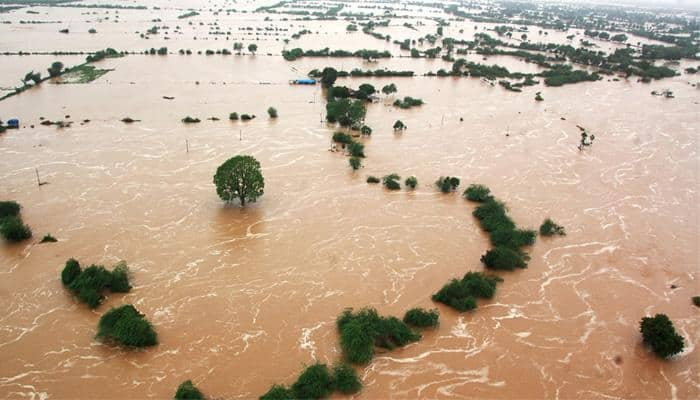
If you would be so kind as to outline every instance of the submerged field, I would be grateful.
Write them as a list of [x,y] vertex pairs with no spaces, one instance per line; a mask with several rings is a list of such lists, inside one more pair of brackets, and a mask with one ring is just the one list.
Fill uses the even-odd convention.
[[[292,14],[253,12],[261,3],[148,2],[148,9],[36,7],[1,13],[0,52],[93,52],[110,47],[129,53],[168,46],[168,56],[129,54],[92,63],[103,75],[65,85],[48,81],[0,102],[0,119],[18,118],[22,128],[0,133],[0,200],[16,200],[35,237],[18,245],[0,244],[0,396],[8,398],[170,398],[179,384],[189,378],[210,398],[258,398],[274,383],[291,383],[302,369],[316,360],[330,364],[342,357],[334,319],[346,308],[375,307],[381,314],[401,316],[412,307],[439,308],[441,325],[405,347],[377,354],[369,364],[356,367],[364,386],[357,398],[696,398],[700,394],[699,319],[690,297],[699,295],[698,194],[700,164],[698,135],[700,95],[698,76],[682,72],[700,61],[683,58],[677,64],[657,60],[655,64],[672,66],[680,75],[646,83],[616,75],[560,87],[525,86],[519,94],[480,78],[423,76],[454,64],[440,58],[412,58],[395,44],[358,32],[346,32],[347,19],[300,21]],[[484,268],[479,259],[491,245],[472,213],[476,205],[460,196],[470,182],[487,185],[519,227],[537,229],[547,216],[566,227],[566,237],[536,238],[528,268],[502,273],[495,297],[462,314],[430,299],[449,280]],[[336,126],[326,123],[326,95],[323,87],[288,84],[328,65],[339,70],[366,69],[412,70],[414,77],[340,77],[335,85],[396,85],[399,92],[366,105],[371,136],[358,138],[366,146],[362,169],[353,172],[345,155],[330,150]],[[82,262],[111,265],[126,259],[133,275],[131,293],[111,293],[97,310],[88,309],[63,288],[59,277],[65,261],[73,256]],[[221,203],[211,179],[218,165],[238,153],[253,155],[262,164],[266,194],[244,208]],[[132,303],[154,324],[160,344],[138,352],[104,344],[94,338],[99,317],[112,307]],[[657,313],[667,313],[686,342],[684,352],[670,360],[657,359],[642,343],[638,320]],[[57,60],[69,67],[83,63],[85,55],[33,55],[0,55],[0,88],[13,89],[28,70],[43,71]],[[454,18],[436,9],[408,5],[406,15],[377,30],[399,40],[436,31],[435,17]],[[393,57],[369,62],[359,58],[304,57],[286,62],[280,52],[293,48],[391,51]],[[469,54],[463,58],[526,73],[540,73],[544,68],[514,57]],[[415,190],[392,191],[365,182],[368,175],[380,177],[393,173],[419,180]],[[496,38],[491,24],[451,19],[443,35],[472,40],[475,25]],[[446,174],[462,178],[457,193],[442,194],[433,183]],[[138,36],[154,25],[180,26],[184,33]],[[404,110],[391,104],[404,95],[422,99],[425,105]],[[247,26],[285,28],[274,36],[247,35]],[[579,151],[580,125],[597,136],[592,146]],[[549,28],[546,41],[565,43],[567,35],[584,31],[572,28],[566,33]],[[252,121],[228,121],[233,111],[257,115]],[[71,127],[43,126],[41,120],[73,120]],[[598,40],[601,50],[611,52],[625,45]],[[214,21],[232,35],[207,35]],[[23,19],[63,21],[51,24],[18,24]],[[59,239],[57,243],[37,244],[46,232]],[[235,56],[233,42],[244,42],[244,54]],[[206,55],[205,50],[225,48],[234,53]],[[391,129],[397,119],[409,126],[404,132]],[[674,97],[652,96],[649,92],[671,90]],[[199,117],[199,124],[182,124],[184,116]],[[271,105],[280,113],[275,120],[266,115]],[[178,19],[192,7],[199,15]],[[251,42],[259,47],[254,56],[246,48]],[[179,55],[178,49],[192,49],[193,55]],[[290,39],[304,28],[314,32]],[[70,22],[70,34],[57,33]]]

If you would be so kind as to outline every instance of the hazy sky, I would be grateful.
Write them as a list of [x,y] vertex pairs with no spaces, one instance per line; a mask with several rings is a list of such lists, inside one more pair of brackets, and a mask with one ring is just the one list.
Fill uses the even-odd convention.
[[696,10],[700,9],[700,0],[544,0],[546,1],[576,3],[600,4],[615,5],[627,5],[650,6],[659,6],[684,9]]

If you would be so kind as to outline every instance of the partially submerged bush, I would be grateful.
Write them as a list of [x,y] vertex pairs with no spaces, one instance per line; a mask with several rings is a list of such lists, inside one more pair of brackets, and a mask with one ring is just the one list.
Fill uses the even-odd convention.
[[467,200],[478,202],[484,202],[487,200],[492,198],[489,188],[483,185],[476,184],[472,184],[464,191],[463,195]]
[[460,179],[456,177],[451,177],[447,176],[443,177],[441,176],[435,183],[439,190],[444,193],[448,193],[454,191],[458,187],[460,183]]
[[340,362],[333,367],[333,378],[335,389],[344,394],[353,394],[359,392],[362,387],[362,385],[356,372],[349,364]]
[[370,184],[375,184],[380,182],[380,179],[374,176],[368,176],[366,182]]
[[415,186],[416,188],[418,182],[416,177],[414,176],[410,176],[405,180],[405,184],[406,186],[412,188],[410,189],[415,189]]
[[1,220],[7,217],[15,217],[19,216],[21,207],[17,202],[13,201],[0,201],[0,220]]
[[351,157],[349,160],[349,164],[353,170],[358,170],[361,166],[361,159],[358,157]]
[[398,120],[394,122],[393,128],[395,131],[399,130],[403,130],[407,129],[407,126],[400,120]]
[[363,125],[360,129],[361,134],[364,135],[368,136],[372,134],[372,128],[366,125]]
[[62,281],[67,288],[76,295],[79,300],[87,304],[90,308],[95,308],[100,305],[104,297],[102,293],[108,288],[113,292],[127,292],[131,289],[128,276],[129,274],[127,265],[123,262],[118,263],[112,272],[108,271],[102,266],[96,265],[92,265],[81,271],[78,262],[73,259],[69,259],[66,263],[61,275]]
[[422,308],[414,308],[409,310],[408,310],[404,316],[403,321],[407,324],[412,326],[425,328],[426,327],[436,327],[439,322],[439,313],[437,309],[430,310],[426,310]]
[[546,218],[542,224],[539,229],[540,235],[547,236],[559,235],[563,236],[566,235],[565,228],[557,224],[552,220],[550,218]]
[[182,122],[187,124],[192,123],[197,123],[201,122],[200,119],[191,117],[190,116],[186,116],[186,117],[182,119]]
[[231,114],[230,112],[229,119],[232,120],[238,120],[239,118],[239,116],[237,112],[232,112]]
[[353,140],[352,136],[347,134],[343,132],[337,132],[333,133],[332,140],[335,142],[345,144],[349,144],[353,142]]
[[347,145],[350,155],[353,157],[357,157],[364,158],[365,156],[364,151],[364,147],[363,143],[355,142],[354,141]]
[[336,323],[341,335],[341,347],[346,360],[352,363],[365,364],[372,359],[374,352],[374,346],[390,349],[403,346],[420,339],[420,335],[412,330],[402,321],[394,317],[380,317],[374,308],[364,308],[354,314],[351,309],[346,309],[338,318]]
[[301,374],[291,388],[296,398],[301,399],[319,399],[327,397],[333,392],[333,379],[329,370],[325,364],[316,363],[306,368]]
[[72,258],[66,262],[66,263],[61,275],[61,278],[64,285],[69,285],[81,274],[81,269],[78,261]]
[[695,306],[700,307],[700,296],[694,296],[693,298],[692,296],[692,301]]
[[50,234],[46,234],[42,239],[40,242],[41,243],[50,243],[57,242],[58,240]]
[[389,190],[400,190],[401,187],[399,182],[400,178],[400,176],[394,173],[394,174],[387,175],[382,178],[383,185]]
[[203,400],[204,397],[200,390],[193,384],[191,380],[187,380],[179,385],[179,386],[174,397],[175,400]]
[[270,118],[274,118],[273,119],[278,117],[278,113],[276,109],[273,107],[269,107],[267,111]]
[[528,257],[523,253],[517,250],[513,250],[507,247],[500,246],[489,250],[481,258],[481,262],[488,268],[499,270],[512,270],[516,268],[526,268],[527,266]]
[[29,226],[25,225],[20,216],[11,216],[0,219],[0,234],[7,242],[20,242],[25,240],[31,238],[32,234],[31,228]]
[[255,118],[255,115],[243,114],[240,117],[240,119],[244,121],[251,120]]
[[117,308],[113,308],[102,316],[98,325],[98,329],[97,338],[132,347],[145,347],[157,344],[157,335],[149,321],[131,305],[127,304]]
[[258,399],[262,400],[287,400],[294,399],[294,394],[292,390],[282,385],[274,384],[268,391],[268,392],[263,395]]
[[432,300],[445,304],[462,312],[477,308],[476,298],[485,298],[489,299],[494,296],[496,289],[496,283],[503,281],[499,277],[488,275],[478,272],[468,272],[461,280],[453,279],[432,296]]
[[651,347],[655,354],[663,358],[667,358],[683,351],[684,347],[684,342],[682,337],[677,334],[672,322],[665,314],[657,314],[653,317],[643,317],[640,323],[640,330],[643,336],[643,342]]

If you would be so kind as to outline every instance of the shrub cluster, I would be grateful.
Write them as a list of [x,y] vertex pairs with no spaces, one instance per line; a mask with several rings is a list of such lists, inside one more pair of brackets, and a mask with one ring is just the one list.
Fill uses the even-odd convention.
[[317,363],[306,367],[297,379],[289,388],[282,385],[274,384],[269,391],[260,397],[261,400],[316,399],[321,399],[330,396],[335,389],[344,394],[352,394],[356,393],[361,389],[362,385],[355,371],[350,365],[343,363],[336,364],[331,371],[326,364]]
[[400,190],[401,187],[399,182],[400,180],[400,176],[394,173],[393,174],[387,175],[382,178],[383,185],[389,190]]
[[120,292],[124,293],[130,290],[128,265],[124,262],[118,263],[111,272],[107,270],[102,266],[96,265],[92,265],[82,270],[77,260],[71,258],[66,263],[61,275],[62,283],[72,292],[76,295],[79,300],[89,305],[90,308],[95,308],[100,305],[104,297],[102,293],[107,289],[115,293]]
[[131,305],[127,304],[117,308],[113,308],[102,316],[98,324],[98,329],[97,338],[132,347],[145,347],[157,344],[157,335],[149,321]]
[[182,122],[188,124],[193,123],[197,123],[201,122],[200,119],[191,117],[190,116],[186,116],[186,117],[182,119]]
[[490,189],[483,185],[476,184],[472,184],[464,191],[463,195],[467,200],[478,202],[484,202],[492,197],[490,193]]
[[392,104],[396,107],[398,107],[404,109],[408,109],[415,106],[419,106],[425,103],[421,99],[415,98],[409,97],[411,96],[407,96],[402,100],[398,99]]
[[373,358],[375,346],[387,349],[392,349],[419,340],[421,336],[410,328],[402,321],[394,317],[381,317],[374,308],[364,308],[353,314],[352,309],[346,309],[338,318],[336,322],[341,338],[341,346],[346,360],[352,363],[365,364]]
[[663,358],[667,358],[683,351],[684,347],[684,342],[682,337],[677,334],[672,322],[665,314],[657,314],[653,317],[643,317],[640,323],[640,330],[643,336],[643,342],[651,347],[655,354]]
[[414,176],[410,176],[404,182],[406,186],[412,188],[410,189],[415,189],[418,183],[417,178]]
[[430,310],[426,310],[421,308],[414,308],[409,310],[408,310],[404,316],[403,321],[407,324],[413,326],[422,328],[431,327],[436,327],[439,323],[439,313],[437,309]]
[[513,221],[508,217],[506,206],[489,195],[484,194],[490,192],[488,188],[480,185],[472,185],[473,190],[465,194],[468,199],[470,195],[476,200],[482,203],[474,210],[473,215],[478,219],[483,230],[489,233],[491,242],[494,247],[480,258],[486,267],[494,269],[509,270],[516,268],[526,268],[529,257],[520,247],[534,244],[536,234],[534,230],[518,229]]
[[11,201],[0,201],[0,234],[7,242],[19,242],[28,239],[32,236],[32,232],[29,226],[25,225],[21,217],[20,212],[21,207],[17,202]]
[[368,176],[366,182],[370,184],[375,184],[380,182],[380,179],[374,176],[370,176],[372,175]]
[[460,184],[460,179],[456,177],[452,177],[448,176],[442,177],[442,176],[434,183],[440,191],[444,193],[448,193],[454,191]]
[[500,277],[484,274],[480,272],[468,272],[461,280],[453,279],[432,296],[432,300],[445,304],[462,312],[477,308],[476,298],[484,298],[489,299],[493,297],[495,293],[497,283],[503,281]]

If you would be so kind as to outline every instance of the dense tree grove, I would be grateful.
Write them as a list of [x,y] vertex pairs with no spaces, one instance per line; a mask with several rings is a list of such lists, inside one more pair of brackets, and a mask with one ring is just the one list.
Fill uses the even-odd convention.
[[433,327],[437,327],[439,323],[439,313],[437,309],[430,310],[426,310],[421,308],[414,308],[409,310],[408,310],[404,316],[403,321],[407,324],[411,326],[422,328]]
[[262,175],[260,164],[254,157],[246,155],[239,155],[228,160],[219,166],[214,176],[213,181],[216,186],[217,193],[221,199],[228,203],[232,202],[236,199],[240,201],[241,206],[245,206],[245,202],[255,202],[258,198],[264,194],[264,179]]

